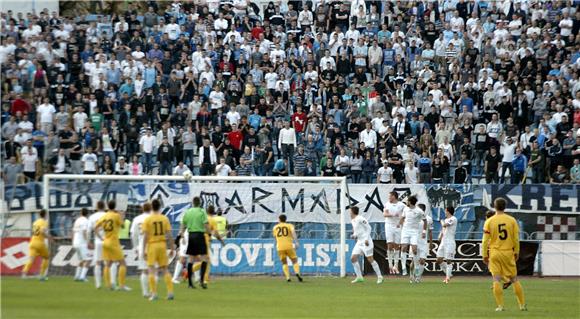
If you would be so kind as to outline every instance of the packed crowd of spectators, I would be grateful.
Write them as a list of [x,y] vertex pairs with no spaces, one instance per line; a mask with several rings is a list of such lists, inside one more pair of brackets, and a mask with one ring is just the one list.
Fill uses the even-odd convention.
[[65,17],[45,10],[36,15],[1,12],[1,53],[3,173],[6,184],[37,180],[46,172],[82,174],[182,174],[188,170],[197,175],[242,175],[349,176],[353,183],[509,183],[577,183],[580,179],[580,84],[578,77],[580,58],[579,16],[578,1],[475,1],[453,0],[425,1],[276,1],[149,1],[147,11],[129,3],[124,13]]

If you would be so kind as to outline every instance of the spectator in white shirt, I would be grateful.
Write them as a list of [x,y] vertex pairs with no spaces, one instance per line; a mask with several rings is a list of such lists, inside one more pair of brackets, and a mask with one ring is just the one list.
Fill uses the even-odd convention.
[[512,137],[507,137],[505,142],[503,143],[501,148],[502,160],[502,170],[500,179],[500,183],[504,183],[505,179],[505,174],[508,169],[512,177],[513,171],[512,164],[514,157],[517,144],[513,142]]
[[406,184],[412,185],[418,183],[418,177],[419,171],[415,166],[412,160],[411,160],[407,162],[407,165],[404,170],[405,176],[405,180]]
[[284,121],[284,127],[280,130],[278,140],[278,149],[281,150],[283,158],[289,161],[290,165],[289,171],[292,171],[293,163],[294,151],[297,145],[295,129],[290,126],[290,121]]
[[366,125],[366,129],[362,131],[359,135],[359,140],[364,143],[365,147],[371,151],[371,154],[376,147],[377,139],[376,133],[371,127],[371,123],[367,121]]
[[47,133],[53,129],[54,117],[56,110],[54,105],[50,104],[48,96],[43,99],[43,104],[40,104],[37,108],[37,112],[39,115],[39,119],[40,127],[41,131]]
[[81,160],[83,165],[83,174],[86,175],[94,175],[98,174],[98,160],[97,155],[93,153],[93,149],[90,145],[89,147],[88,145],[86,153],[82,156]]
[[221,157],[220,158],[220,163],[216,166],[215,170],[215,174],[218,176],[228,176],[230,175],[232,171],[231,167],[227,164],[225,162],[225,158]]
[[141,152],[143,156],[144,165],[144,172],[147,174],[151,174],[152,164],[152,160],[154,149],[156,142],[156,138],[152,135],[150,127],[146,130],[146,135],[142,136],[139,142]]

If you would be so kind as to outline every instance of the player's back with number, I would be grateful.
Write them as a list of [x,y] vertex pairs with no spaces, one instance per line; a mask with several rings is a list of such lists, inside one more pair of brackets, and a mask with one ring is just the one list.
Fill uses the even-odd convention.
[[165,215],[157,214],[150,214],[145,220],[142,225],[142,230],[146,235],[147,240],[147,244],[166,243],[166,237],[167,233],[171,231],[171,228],[169,220]]
[[123,225],[123,221],[120,214],[113,211],[109,211],[103,215],[97,223],[97,225],[101,225],[104,233],[104,242],[119,242],[119,231]]
[[488,234],[489,238],[489,247],[490,251],[494,250],[519,252],[519,226],[515,218],[506,214],[499,215],[495,215],[486,221],[484,227],[484,233]]
[[293,240],[294,226],[291,224],[283,222],[279,222],[273,229],[273,235],[276,240],[277,246],[278,251],[294,249]]
[[31,239],[31,243],[40,244],[44,245],[45,244],[46,234],[46,230],[48,227],[48,223],[44,218],[40,218],[33,223],[33,228],[32,226],[33,231]]

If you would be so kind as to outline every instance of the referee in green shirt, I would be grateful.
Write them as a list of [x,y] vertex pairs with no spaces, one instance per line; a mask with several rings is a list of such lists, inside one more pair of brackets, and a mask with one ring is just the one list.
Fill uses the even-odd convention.
[[204,235],[206,233],[212,233],[208,221],[207,212],[201,206],[201,199],[198,197],[194,197],[193,202],[193,207],[187,210],[182,218],[179,235],[182,236],[186,229],[189,233],[187,250],[186,250],[188,257],[187,272],[189,285],[189,288],[194,288],[192,278],[193,270],[192,272],[193,262],[201,262],[201,266],[200,273],[201,277],[200,281],[202,288],[206,289],[207,287],[204,281],[206,271],[209,260],[207,251],[208,247],[207,247]]

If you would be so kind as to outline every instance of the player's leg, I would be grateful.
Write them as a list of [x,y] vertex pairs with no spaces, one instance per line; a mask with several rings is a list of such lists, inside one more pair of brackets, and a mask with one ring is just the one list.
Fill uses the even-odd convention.
[[106,288],[111,289],[112,289],[110,273],[110,269],[112,262],[111,260],[105,259],[105,264],[103,272],[103,277],[104,283]]
[[73,248],[75,251],[75,255],[76,255],[79,262],[76,268],[75,269],[74,281],[79,281],[81,277],[82,267],[83,269],[83,263],[82,254],[80,251],[80,247],[73,247]]
[[31,249],[31,253],[30,251],[29,255],[30,256],[28,261],[23,268],[22,274],[22,278],[25,279],[26,279],[31,268],[36,258],[36,254],[33,254]]
[[413,254],[412,261],[413,261],[412,265],[413,269],[410,273],[413,281],[414,283],[416,276],[416,272],[418,271],[419,265],[419,260],[418,247],[415,240],[415,244],[411,245],[411,251]]
[[95,245],[93,253],[93,257],[94,269],[93,273],[95,281],[95,285],[97,289],[100,289],[102,282],[102,275],[103,263],[102,259],[103,257],[102,244],[95,243]]
[[[193,263],[196,258],[195,256],[189,255],[188,258],[187,268],[188,286],[190,288],[195,288],[195,287],[192,280],[193,270],[192,271],[193,266]],[[188,251],[188,256],[190,253],[188,249]]]
[[157,289],[156,274],[157,270],[154,263],[148,263],[148,280],[149,290],[150,300],[152,301],[157,299]]
[[377,284],[378,284],[382,283],[384,279],[383,278],[380,268],[377,262],[372,255],[368,255],[370,256],[366,256],[367,261],[370,263],[373,269],[373,270],[377,276]]
[[517,277],[518,276],[515,276],[509,279],[512,284],[514,293],[515,293],[520,310],[525,311],[527,311],[527,306],[525,302],[524,290],[520,282]]
[[[140,272],[140,282],[142,294],[144,298],[149,298],[150,296],[149,273],[150,273],[149,264],[148,260],[145,260],[145,256],[142,252],[138,252],[139,256],[138,257],[138,268]],[[149,260],[149,252],[147,256]]]
[[128,291],[132,290],[130,288],[126,286],[126,269],[127,271],[125,259],[123,258],[118,261],[119,266],[118,273],[118,278],[119,288],[122,290]]
[[180,255],[176,262],[173,278],[173,282],[177,284],[180,283],[180,279],[179,279],[183,270],[184,266],[185,263],[187,258],[181,254]]
[[201,263],[200,274],[200,285],[201,285],[203,289],[207,289],[207,286],[205,282],[205,276],[208,268],[209,260],[208,255],[206,254],[200,256]]
[[111,265],[110,270],[110,278],[112,287],[116,288],[117,286],[118,288],[118,275],[119,265],[117,262],[113,262]]
[[285,252],[281,251],[279,251],[280,260],[282,265],[283,274],[284,274],[286,281],[291,282],[289,269],[287,262],[287,255]]
[[497,306],[496,311],[503,311],[504,309],[504,304],[503,291],[501,283],[502,277],[501,275],[493,275],[492,273],[493,277],[493,293],[496,303]]
[[489,262],[488,266],[493,278],[493,293],[497,308],[496,307],[496,311],[504,311],[504,301],[502,285],[502,278],[504,275],[503,273],[505,269],[501,256],[498,252],[494,252],[493,250],[490,250]]
[[359,262],[359,256],[364,253],[363,252],[359,244],[357,242],[354,247],[351,256],[351,262],[353,266],[356,276],[356,278],[351,282],[354,283],[364,282],[364,279],[362,275],[362,271]]
[[445,274],[446,278],[444,281],[446,283],[448,282],[447,277],[447,270],[448,266],[446,260],[445,262],[446,251],[444,243],[440,243],[436,254],[437,257],[436,264],[440,266],[441,271]]
[[393,274],[394,262],[394,253],[393,244],[392,242],[388,242],[386,243],[387,249],[387,257],[389,270],[389,274]]
[[406,265],[409,249],[409,239],[411,239],[407,236],[403,236],[402,239],[401,245],[400,254],[402,273],[404,276],[407,275],[407,265]]
[[294,253],[294,257],[292,258],[291,259],[293,265],[293,269],[296,276],[300,283],[301,282],[303,281],[303,279],[300,272],[300,266],[298,263],[298,258],[297,258]]
[[397,227],[394,230],[394,241],[393,245],[394,263],[394,273],[398,274],[399,270],[398,266],[400,261],[401,255],[400,257],[401,247],[401,228]]
[[164,281],[167,289],[167,299],[169,300],[173,300],[174,298],[174,288],[172,279],[169,271],[167,267],[168,266],[164,266],[160,270],[163,274]]

